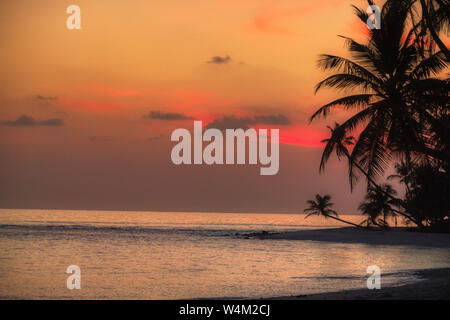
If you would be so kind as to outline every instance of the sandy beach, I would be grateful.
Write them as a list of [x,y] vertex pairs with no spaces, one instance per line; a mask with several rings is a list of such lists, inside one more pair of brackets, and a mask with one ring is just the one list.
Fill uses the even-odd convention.
[[[261,239],[276,239],[346,243],[359,243],[375,245],[398,245],[417,246],[435,248],[450,248],[450,234],[425,233],[408,231],[406,228],[399,228],[395,230],[387,231],[373,231],[361,230],[351,227],[345,227],[343,228],[312,230],[306,230],[274,234],[266,233],[253,235]],[[414,270],[413,274],[420,279],[418,282],[383,287],[379,290],[360,289],[305,295],[282,297],[275,297],[271,299],[298,300],[421,300],[425,299],[440,300],[450,300],[450,268],[441,268],[437,269]]]
[[361,289],[306,295],[283,297],[274,297],[273,300],[450,300],[450,268],[443,268],[441,269],[429,269],[416,271],[415,275],[419,277],[420,281],[412,283],[394,286],[382,287],[378,290]]
[[357,243],[377,245],[404,245],[443,248],[450,248],[450,234],[434,233],[427,233],[410,231],[406,228],[397,228],[387,231],[358,229],[353,227],[344,227],[342,228],[312,230],[304,230],[292,232],[278,233],[263,233],[250,235],[262,239],[277,239],[311,241],[318,241],[344,243]]

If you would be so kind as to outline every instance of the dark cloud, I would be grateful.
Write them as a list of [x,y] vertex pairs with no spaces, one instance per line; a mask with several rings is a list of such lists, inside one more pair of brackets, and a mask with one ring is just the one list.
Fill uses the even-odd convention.
[[58,100],[58,96],[47,96],[37,95],[34,97],[36,100],[45,101],[54,101]]
[[279,125],[287,125],[291,124],[291,122],[285,115],[279,114],[277,115],[263,115],[255,116],[255,122],[259,124]]
[[231,129],[237,129],[241,128],[243,129],[247,129],[249,125],[254,123],[252,119],[248,117],[244,117],[240,118],[233,116],[225,116],[222,118],[213,120],[212,122],[207,125],[207,128],[215,128],[220,130]]
[[63,111],[55,111],[54,113],[58,115],[65,116],[69,115],[68,114],[67,112]]
[[259,115],[252,117],[245,117],[225,116],[222,118],[216,119],[207,125],[207,128],[216,128],[220,130],[231,129],[236,129],[240,128],[245,129],[252,125],[262,124],[271,125],[288,125],[292,122],[285,116],[281,114],[276,115]]
[[228,56],[223,57],[219,56],[214,56],[206,63],[219,64],[226,64],[230,62],[231,62],[231,57],[227,55]]
[[55,118],[43,120],[37,120],[32,117],[24,115],[23,115],[14,120],[9,120],[0,122],[1,125],[10,126],[63,126],[64,124],[62,120],[58,118]]
[[168,113],[157,111],[151,111],[146,115],[144,115],[144,118],[162,120],[191,120],[194,118],[180,113],[174,113],[166,112]]
[[60,126],[64,125],[63,121],[61,119],[57,118],[53,118],[53,119],[44,120],[39,122],[40,125],[47,126]]

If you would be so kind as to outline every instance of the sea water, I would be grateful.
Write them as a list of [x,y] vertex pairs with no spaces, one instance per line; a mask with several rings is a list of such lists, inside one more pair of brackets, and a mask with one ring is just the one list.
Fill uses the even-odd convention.
[[[367,266],[378,265],[382,272],[382,286],[415,280],[410,270],[429,268],[450,267],[450,251],[446,248],[430,248],[411,246],[390,246],[308,241],[260,239],[246,235],[256,232],[283,232],[344,226],[337,222],[318,217],[305,219],[303,214],[210,213],[42,210],[15,210],[1,209],[0,214],[0,298],[39,299],[181,299],[214,298],[257,298],[287,296],[344,290],[355,288],[366,288]],[[81,289],[69,290],[66,285],[67,277],[66,271],[69,265],[79,266],[81,273]],[[361,221],[362,217],[349,215],[342,218],[357,222]]]

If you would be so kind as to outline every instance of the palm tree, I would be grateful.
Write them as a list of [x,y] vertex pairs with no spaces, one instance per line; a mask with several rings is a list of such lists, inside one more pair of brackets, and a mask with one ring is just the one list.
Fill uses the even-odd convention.
[[325,171],[325,166],[334,149],[339,160],[344,156],[347,158],[349,165],[349,177],[351,190],[353,190],[354,182],[358,179],[353,170],[353,167],[356,167],[366,178],[370,187],[370,185],[376,188],[379,188],[377,184],[358,163],[353,160],[349,151],[348,147],[354,145],[355,137],[346,135],[346,131],[341,129],[342,128],[336,121],[334,128],[327,126],[331,133],[330,137],[321,141],[323,143],[327,143],[322,154],[319,170],[319,172]]
[[[405,34],[407,16],[413,2],[412,0],[386,1],[381,12],[381,29],[370,30],[370,38],[366,44],[359,43],[350,38],[344,37],[351,57],[347,58],[327,54],[321,55],[318,63],[321,68],[338,72],[317,83],[316,92],[325,87],[350,90],[360,90],[355,94],[344,96],[321,107],[311,116],[311,120],[321,116],[326,117],[332,109],[340,106],[357,112],[339,126],[339,130],[331,137],[330,143],[337,143],[344,135],[356,132],[360,132],[354,143],[351,155],[350,167],[359,165],[369,181],[381,175],[390,162],[392,155],[397,153],[412,152],[444,161],[450,162],[450,152],[448,146],[448,126],[439,113],[443,107],[447,115],[448,105],[449,81],[434,77],[447,67],[445,55],[440,51],[422,57],[413,41],[414,28]],[[359,18],[365,23],[368,17],[365,10],[355,8]],[[325,146],[323,160],[329,150]]]
[[364,202],[359,205],[358,210],[359,210],[363,213],[362,214],[367,216],[367,218],[366,219],[362,221],[360,225],[366,225],[366,227],[376,226],[384,228],[387,227],[383,220],[379,220],[379,214],[373,204],[368,202]]
[[413,182],[414,178],[413,173],[415,166],[415,164],[409,159],[405,159],[407,160],[403,160],[399,163],[396,163],[394,167],[396,172],[396,173],[388,176],[388,180],[391,180],[396,179],[401,183],[405,185],[407,193],[410,193],[410,184]]
[[[336,122],[334,128],[327,126],[331,133],[331,137],[327,139],[322,140],[326,145],[323,151],[319,171],[323,171],[328,160],[334,149],[339,160],[343,156],[347,157],[349,165],[349,176],[351,191],[353,188],[354,183],[357,179],[352,167],[356,167],[366,178],[368,182],[368,188],[372,190],[376,190],[387,198],[393,203],[408,209],[407,203],[395,197],[396,192],[391,192],[392,189],[380,187],[364,170],[358,163],[353,160],[346,146],[352,146],[354,142],[354,137],[346,135],[345,131],[340,129],[342,128]],[[408,220],[415,221],[411,219],[411,215],[400,211],[396,209],[396,213],[402,216]],[[375,221],[371,220],[369,222],[373,223]],[[362,211],[366,211],[363,208]]]
[[[320,142],[327,143],[322,154],[321,160],[319,168],[319,172],[324,172],[326,164],[334,150],[339,160],[344,156],[349,162],[349,168],[352,168],[352,160],[349,152],[347,147],[354,145],[354,137],[346,135],[345,131],[341,129],[340,125],[336,122],[335,123],[334,128],[330,126],[327,126],[331,133],[330,138],[324,139]],[[353,189],[353,184],[354,176],[350,173],[350,185]]]
[[[447,62],[450,61],[450,53],[447,47],[444,43],[439,37],[439,33],[443,28],[445,32],[449,30],[450,14],[450,1],[446,0],[419,0],[420,5],[421,9],[421,16],[422,18],[420,22],[417,26],[421,28],[420,36],[426,33],[430,35],[432,40],[436,43],[439,48],[446,56]],[[414,14],[412,10],[410,12],[412,22],[414,23]],[[392,1],[397,1],[395,0],[389,0]]]
[[[394,205],[398,205],[397,201],[391,199],[386,195],[396,195],[396,191],[391,187],[393,186],[387,184],[383,184],[380,188],[376,188],[370,187],[365,197],[365,202],[361,203],[358,209],[364,214],[368,216],[368,222],[372,223],[372,224],[384,227],[388,227],[387,217],[392,215],[395,219],[395,224],[397,225],[396,210],[391,207]],[[380,189],[384,191],[380,193]],[[382,219],[378,218],[381,216],[383,217]]]
[[350,156],[348,149],[348,147],[354,145],[355,138],[352,136],[345,135],[345,131],[340,130],[340,126],[336,121],[334,127],[327,126],[331,134],[330,138],[325,139],[320,142],[327,144],[322,155],[320,166],[320,171],[323,171],[325,169],[325,165],[333,151],[335,150],[338,158],[339,159],[344,156],[348,159]]
[[304,213],[308,213],[306,214],[305,219],[312,215],[322,216],[326,218],[331,218],[341,222],[355,226],[360,227],[359,225],[338,218],[338,213],[332,209],[333,203],[330,202],[332,196],[328,195],[322,196],[318,194],[315,195],[315,200],[308,200],[307,203],[309,206],[308,208],[304,209]]

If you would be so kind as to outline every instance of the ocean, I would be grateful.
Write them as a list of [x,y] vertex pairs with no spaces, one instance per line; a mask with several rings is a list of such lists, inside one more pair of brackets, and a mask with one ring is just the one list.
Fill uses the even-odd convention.
[[[245,236],[251,232],[281,232],[344,226],[336,221],[319,218],[304,219],[304,214],[209,213],[42,210],[18,210],[0,209],[0,298],[7,299],[192,299],[215,298],[262,298],[327,292],[366,287],[368,265],[378,265],[382,272],[382,286],[415,281],[412,270],[431,268],[450,267],[450,253],[448,248],[431,248],[415,246],[394,246],[287,240],[263,240]],[[79,266],[81,273],[81,290],[69,290],[65,284],[69,275],[65,272],[69,265]],[[347,215],[342,218],[357,222],[362,220],[361,216]]]

